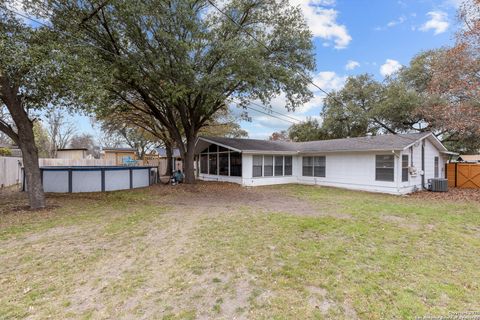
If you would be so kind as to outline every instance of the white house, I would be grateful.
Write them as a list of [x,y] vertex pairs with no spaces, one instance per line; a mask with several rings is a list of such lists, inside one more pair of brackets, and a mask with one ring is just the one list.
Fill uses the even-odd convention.
[[431,132],[406,134],[369,136],[365,137],[304,142],[290,142],[212,137],[199,137],[196,146],[198,178],[202,180],[224,181],[237,183],[246,186],[255,186],[292,183],[311,184],[394,194],[406,194],[426,187],[428,179],[445,177],[445,164],[450,153]]

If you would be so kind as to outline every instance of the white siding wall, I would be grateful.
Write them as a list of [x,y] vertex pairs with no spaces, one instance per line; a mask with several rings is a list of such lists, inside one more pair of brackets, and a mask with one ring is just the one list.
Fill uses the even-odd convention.
[[[409,182],[400,182],[400,193],[404,194],[412,192],[416,190],[421,190],[422,186],[422,176],[421,172],[422,168],[422,142],[420,142],[409,149],[405,150],[402,154],[409,154],[409,162],[411,166],[410,156],[413,160],[413,165],[417,170],[417,175],[415,176],[409,175]],[[434,157],[439,156],[439,178],[445,178],[445,164],[448,158],[443,155],[440,152],[428,139],[425,139],[425,173],[424,171],[425,179],[425,188],[428,184],[428,179],[434,178]],[[411,154],[413,151],[413,157]]]
[[[318,154],[326,157],[326,177],[306,177],[302,176],[302,162],[300,156],[299,167],[299,183],[308,184],[313,184],[345,188],[349,189],[370,191],[377,192],[393,193],[395,194],[399,192],[395,180],[394,182],[378,181],[375,180],[375,162],[376,154],[391,154],[391,152],[374,153],[368,152],[358,152],[354,153],[334,153]],[[396,180],[398,169],[397,161],[395,161],[394,175]]]

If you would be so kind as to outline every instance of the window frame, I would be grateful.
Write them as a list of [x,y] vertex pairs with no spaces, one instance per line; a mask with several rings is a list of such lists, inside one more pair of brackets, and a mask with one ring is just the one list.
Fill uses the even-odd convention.
[[[309,177],[313,177],[313,157],[311,156],[302,156],[302,176]],[[306,172],[306,167],[310,173],[311,170],[311,174],[308,174],[308,172]]]
[[[266,177],[274,177],[274,156],[272,155],[263,155],[263,176]],[[270,160],[271,160],[271,162],[269,161],[270,164],[266,165],[267,159]]]
[[[292,176],[293,174],[293,157],[292,155],[288,155],[283,157],[283,176]],[[290,164],[288,165],[289,171],[289,173],[287,173],[287,157],[290,161],[289,160]]]
[[[302,156],[302,177],[324,178],[326,177],[326,158],[328,158],[324,155],[319,155],[315,156]],[[310,159],[310,161],[311,165],[305,165],[305,160],[308,160],[306,159]],[[306,172],[305,168],[311,169],[311,174],[306,174],[309,172]]]
[[[235,151],[231,151],[229,154],[229,176],[234,177],[242,177],[243,173],[243,169],[242,171],[243,166],[243,162],[242,153],[240,152]],[[236,159],[240,159],[240,164],[236,164],[236,163],[233,165],[232,164]],[[239,175],[235,174],[237,173],[234,172],[238,170],[233,170],[232,169],[233,166],[237,169],[238,166]],[[233,158],[232,156],[233,154]]]
[[[395,155],[393,154],[376,154],[375,157],[375,181],[388,182],[395,182]],[[379,167],[378,164],[379,160],[377,159],[380,157],[386,157],[391,158],[392,167]],[[392,170],[391,176],[391,180],[382,178],[379,177],[378,170]],[[385,162],[385,159],[383,159],[382,162]]]
[[[253,155],[252,160],[252,177],[255,178],[259,178],[263,177],[263,155]],[[255,168],[260,168],[260,173],[258,174],[255,173]],[[259,159],[260,160],[260,164],[259,165],[257,160],[257,162],[257,165],[255,159],[257,158],[258,161]]]
[[[200,174],[205,175],[210,175],[226,177],[242,177],[243,173],[242,169],[243,163],[243,153],[217,145],[212,144],[200,153]],[[224,171],[224,173],[220,175],[220,160],[221,156],[225,161],[225,155],[227,155],[228,171]],[[211,157],[214,157],[216,160],[216,173],[212,173],[210,162]],[[234,158],[236,163],[235,165],[236,170],[232,170],[232,154],[236,154]],[[206,165],[206,169],[202,162],[202,158],[207,158]],[[234,171],[238,171],[233,176],[232,172]],[[217,150],[215,151],[209,151],[211,150]]]
[[[316,178],[320,177],[322,178],[326,177],[326,156],[314,156],[313,159],[313,176]],[[316,166],[316,162],[318,159],[319,164],[317,165]],[[319,175],[317,175],[317,170],[319,170]]]
[[440,157],[436,156],[434,158],[434,178],[440,178],[439,158]]
[[[408,182],[409,180],[409,155],[407,154],[403,154],[401,159],[402,163],[402,182]],[[405,165],[406,163],[406,167]]]
[[[277,156],[274,156],[273,170],[273,174],[275,177],[279,177],[284,176],[284,167],[285,163],[284,156],[280,156],[276,155]],[[279,159],[281,159],[281,164],[280,167],[277,163],[278,158]],[[277,174],[277,169],[281,168],[281,173],[279,174]]]

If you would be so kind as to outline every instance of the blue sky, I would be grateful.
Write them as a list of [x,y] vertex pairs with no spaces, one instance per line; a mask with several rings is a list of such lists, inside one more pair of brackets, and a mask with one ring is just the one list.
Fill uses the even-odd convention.
[[[456,10],[460,1],[456,0],[291,0],[292,4],[300,6],[314,35],[314,39],[317,69],[314,75],[314,82],[327,91],[340,89],[348,76],[367,72],[373,74],[379,80],[398,69],[401,65],[407,65],[412,57],[421,51],[452,44],[455,30],[457,29]],[[266,139],[272,132],[287,129],[292,123],[249,110],[252,122],[241,121],[241,127],[248,131],[250,138]],[[287,112],[281,97],[274,100],[272,104],[274,111],[289,115],[299,120],[304,120],[307,116],[318,117],[322,107],[322,94],[314,91],[316,98],[295,112]],[[79,132],[83,131],[98,135],[98,130],[93,129],[87,117],[75,116]]]

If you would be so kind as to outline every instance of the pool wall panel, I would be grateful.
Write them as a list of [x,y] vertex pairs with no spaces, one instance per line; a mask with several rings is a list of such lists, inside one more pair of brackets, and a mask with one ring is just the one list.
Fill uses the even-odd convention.
[[101,170],[91,171],[75,171],[75,169],[72,173],[72,192],[97,192],[102,191],[101,174]]
[[151,172],[147,169],[140,169],[138,170],[133,170],[133,178],[132,176],[133,182],[133,188],[145,187],[149,186],[149,172]]
[[53,192],[64,193],[69,191],[68,171],[43,171],[43,187],[45,192]]
[[130,187],[130,183],[129,179],[130,179],[129,169],[124,169],[126,170],[105,170],[105,191],[113,191],[118,190],[129,189]]

